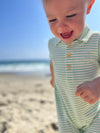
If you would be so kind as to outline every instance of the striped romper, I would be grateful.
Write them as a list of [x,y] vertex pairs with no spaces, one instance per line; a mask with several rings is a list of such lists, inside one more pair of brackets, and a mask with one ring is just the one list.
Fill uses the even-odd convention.
[[100,133],[100,101],[94,104],[90,105],[91,104],[84,102],[83,98],[77,97],[75,96],[76,88],[79,84],[84,83],[82,82],[90,81],[99,76],[100,52],[99,53],[100,47],[100,33],[91,31],[88,27],[86,23],[83,31],[81,35],[76,40],[69,44],[67,44],[55,37],[49,40],[49,49],[50,57],[52,60],[54,69],[55,79],[55,94],[57,110],[59,127],[59,133]]

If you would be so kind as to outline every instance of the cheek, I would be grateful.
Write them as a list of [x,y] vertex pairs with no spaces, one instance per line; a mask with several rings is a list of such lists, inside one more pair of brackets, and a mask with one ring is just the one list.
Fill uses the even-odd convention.
[[51,32],[54,34],[56,33],[56,26],[53,24],[49,24]]
[[74,21],[73,20],[70,24],[72,28],[73,29],[77,31],[77,32],[81,31],[80,32],[83,30],[85,23],[83,16],[82,18],[76,18]]
[[73,22],[77,24],[78,25],[83,25],[85,21],[85,15],[86,14],[82,13],[78,15],[77,16],[74,20]]

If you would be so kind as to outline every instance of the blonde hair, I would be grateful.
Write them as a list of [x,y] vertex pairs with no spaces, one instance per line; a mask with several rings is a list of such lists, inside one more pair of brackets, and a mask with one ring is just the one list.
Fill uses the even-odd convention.
[[[90,3],[92,3],[92,6],[94,4],[95,0],[86,0]],[[42,3],[43,5],[48,3],[46,2],[49,0],[42,0]]]

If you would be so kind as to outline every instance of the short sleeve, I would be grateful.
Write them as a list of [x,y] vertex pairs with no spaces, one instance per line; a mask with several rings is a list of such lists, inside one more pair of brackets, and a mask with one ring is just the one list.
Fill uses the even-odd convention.
[[51,58],[51,49],[52,41],[53,40],[49,39],[48,44],[49,56],[50,60]]
[[55,37],[52,37],[48,42],[48,47],[50,60],[51,59],[53,58],[55,54],[54,55],[56,48],[56,46],[61,40]]

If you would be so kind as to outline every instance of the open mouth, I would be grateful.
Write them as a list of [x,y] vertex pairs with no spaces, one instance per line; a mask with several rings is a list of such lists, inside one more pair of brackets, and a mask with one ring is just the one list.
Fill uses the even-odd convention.
[[60,36],[64,39],[68,39],[72,36],[73,32],[72,30],[70,33],[66,32],[65,33],[61,33]]

